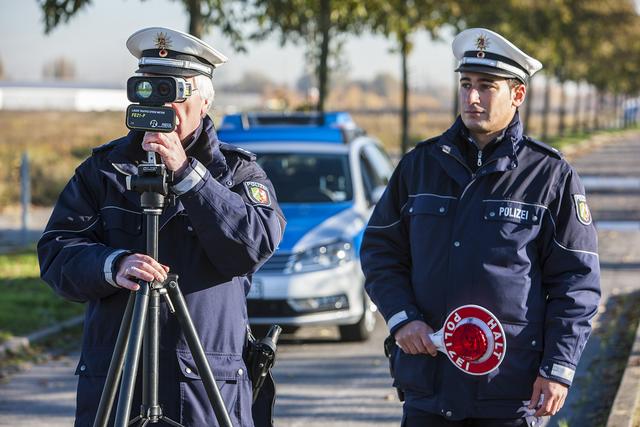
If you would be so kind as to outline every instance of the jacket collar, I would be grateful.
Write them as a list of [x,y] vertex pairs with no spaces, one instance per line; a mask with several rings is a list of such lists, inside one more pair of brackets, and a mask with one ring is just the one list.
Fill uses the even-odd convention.
[[[501,133],[498,137],[500,145],[505,145],[511,147],[505,151],[515,153],[518,145],[521,141],[523,136],[523,128],[520,119],[518,110],[517,110],[509,124]],[[470,136],[470,133],[459,115],[453,125],[442,135],[440,140],[452,144],[458,137],[462,137],[466,138]],[[503,144],[504,141],[510,141],[506,144]],[[496,151],[500,151],[499,147]]]
[[[463,158],[455,144],[456,138],[464,138],[468,131],[459,115],[454,123],[442,136],[436,144],[435,154],[445,171],[462,186],[465,186],[472,178]],[[500,135],[501,139],[493,154],[485,161],[485,166],[480,169],[478,173],[480,175],[496,172],[503,172],[517,167],[518,163],[516,152],[517,152],[519,145],[523,143],[523,131],[518,112],[517,110],[510,123]]]
[[[493,140],[499,144],[495,151],[491,157],[493,159],[506,156],[517,162],[516,152],[523,139],[523,129],[519,115],[519,111],[516,111],[510,123],[498,137],[499,141]],[[469,134],[468,127],[467,129],[459,115],[454,123],[442,136],[438,142],[439,145],[445,144],[453,146],[456,139],[461,137],[466,139]]]

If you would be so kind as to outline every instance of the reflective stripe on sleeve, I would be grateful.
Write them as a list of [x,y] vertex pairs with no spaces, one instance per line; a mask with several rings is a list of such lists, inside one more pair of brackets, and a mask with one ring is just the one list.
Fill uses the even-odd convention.
[[565,366],[558,364],[553,363],[550,375],[560,378],[567,380],[567,381],[572,382],[575,374],[575,370]]
[[408,319],[408,316],[405,310],[402,311],[397,313],[392,316],[387,323],[389,331],[390,330],[391,330],[397,325],[402,322],[403,322]]
[[115,287],[120,288],[116,283],[114,279],[114,272],[112,271],[113,267],[113,263],[117,256],[118,256],[124,252],[129,252],[126,250],[121,250],[115,250],[106,258],[103,269],[105,280],[110,284]]
[[194,164],[193,168],[189,174],[183,179],[178,183],[172,187],[173,190],[177,195],[181,195],[189,191],[199,183],[203,179],[206,174],[207,170],[201,163],[194,159]]

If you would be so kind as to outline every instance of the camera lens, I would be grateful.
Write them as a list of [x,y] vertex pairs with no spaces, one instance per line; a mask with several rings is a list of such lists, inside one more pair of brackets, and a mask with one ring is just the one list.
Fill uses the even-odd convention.
[[162,96],[164,97],[170,94],[171,90],[171,86],[169,83],[165,82],[162,82],[158,84],[158,93]]
[[152,86],[150,82],[148,81],[141,81],[136,85],[135,89],[135,93],[138,98],[145,99],[152,95]]

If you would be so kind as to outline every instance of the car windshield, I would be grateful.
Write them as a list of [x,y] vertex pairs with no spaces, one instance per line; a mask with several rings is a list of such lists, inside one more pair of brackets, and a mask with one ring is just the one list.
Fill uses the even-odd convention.
[[347,154],[293,153],[257,153],[257,162],[265,171],[275,188],[279,203],[314,203],[339,202],[353,199],[353,194]]

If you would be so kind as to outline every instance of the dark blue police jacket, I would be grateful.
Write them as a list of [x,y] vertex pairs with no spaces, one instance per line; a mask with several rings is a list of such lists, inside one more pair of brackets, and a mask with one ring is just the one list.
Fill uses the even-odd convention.
[[366,277],[366,289],[386,320],[392,333],[411,320],[422,319],[435,330],[441,329],[446,316],[457,306],[475,303],[492,311],[502,323],[506,334],[506,355],[500,367],[488,375],[474,377],[459,370],[440,352],[436,358],[426,355],[408,355],[399,350],[393,359],[394,385],[406,391],[406,408],[441,414],[451,419],[478,418],[514,418],[524,416],[535,378],[539,375],[570,385],[581,354],[591,330],[590,320],[596,313],[600,294],[597,237],[584,196],[584,189],[576,173],[557,151],[522,134],[522,128],[517,114],[493,153],[474,174],[469,169],[455,143],[464,126],[460,118],[441,136],[421,143],[401,160],[371,218],[365,233],[361,251],[361,261]]
[[[247,322],[246,295],[250,285],[250,274],[269,258],[282,238],[285,221],[275,198],[273,187],[251,153],[219,142],[211,120],[206,117],[186,150],[189,162],[187,169],[175,179],[173,189],[178,195],[176,205],[167,207],[159,219],[159,261],[170,267],[170,272],[178,274],[180,286],[234,426],[254,426],[251,415],[251,385],[243,358]],[[129,292],[115,285],[114,261],[128,251],[146,253],[144,217],[140,205],[140,194],[126,189],[125,178],[138,172],[136,164],[147,159],[141,147],[142,132],[130,132],[127,136],[95,149],[92,156],[78,167],[74,176],[62,192],[38,246],[42,278],[58,293],[70,301],[87,302],[81,358],[76,373],[79,377],[75,426],[92,426]],[[177,319],[167,311],[166,304],[161,304],[160,399],[165,415],[187,426],[207,426],[218,425]],[[139,411],[140,393],[139,388],[131,408],[134,415]]]

